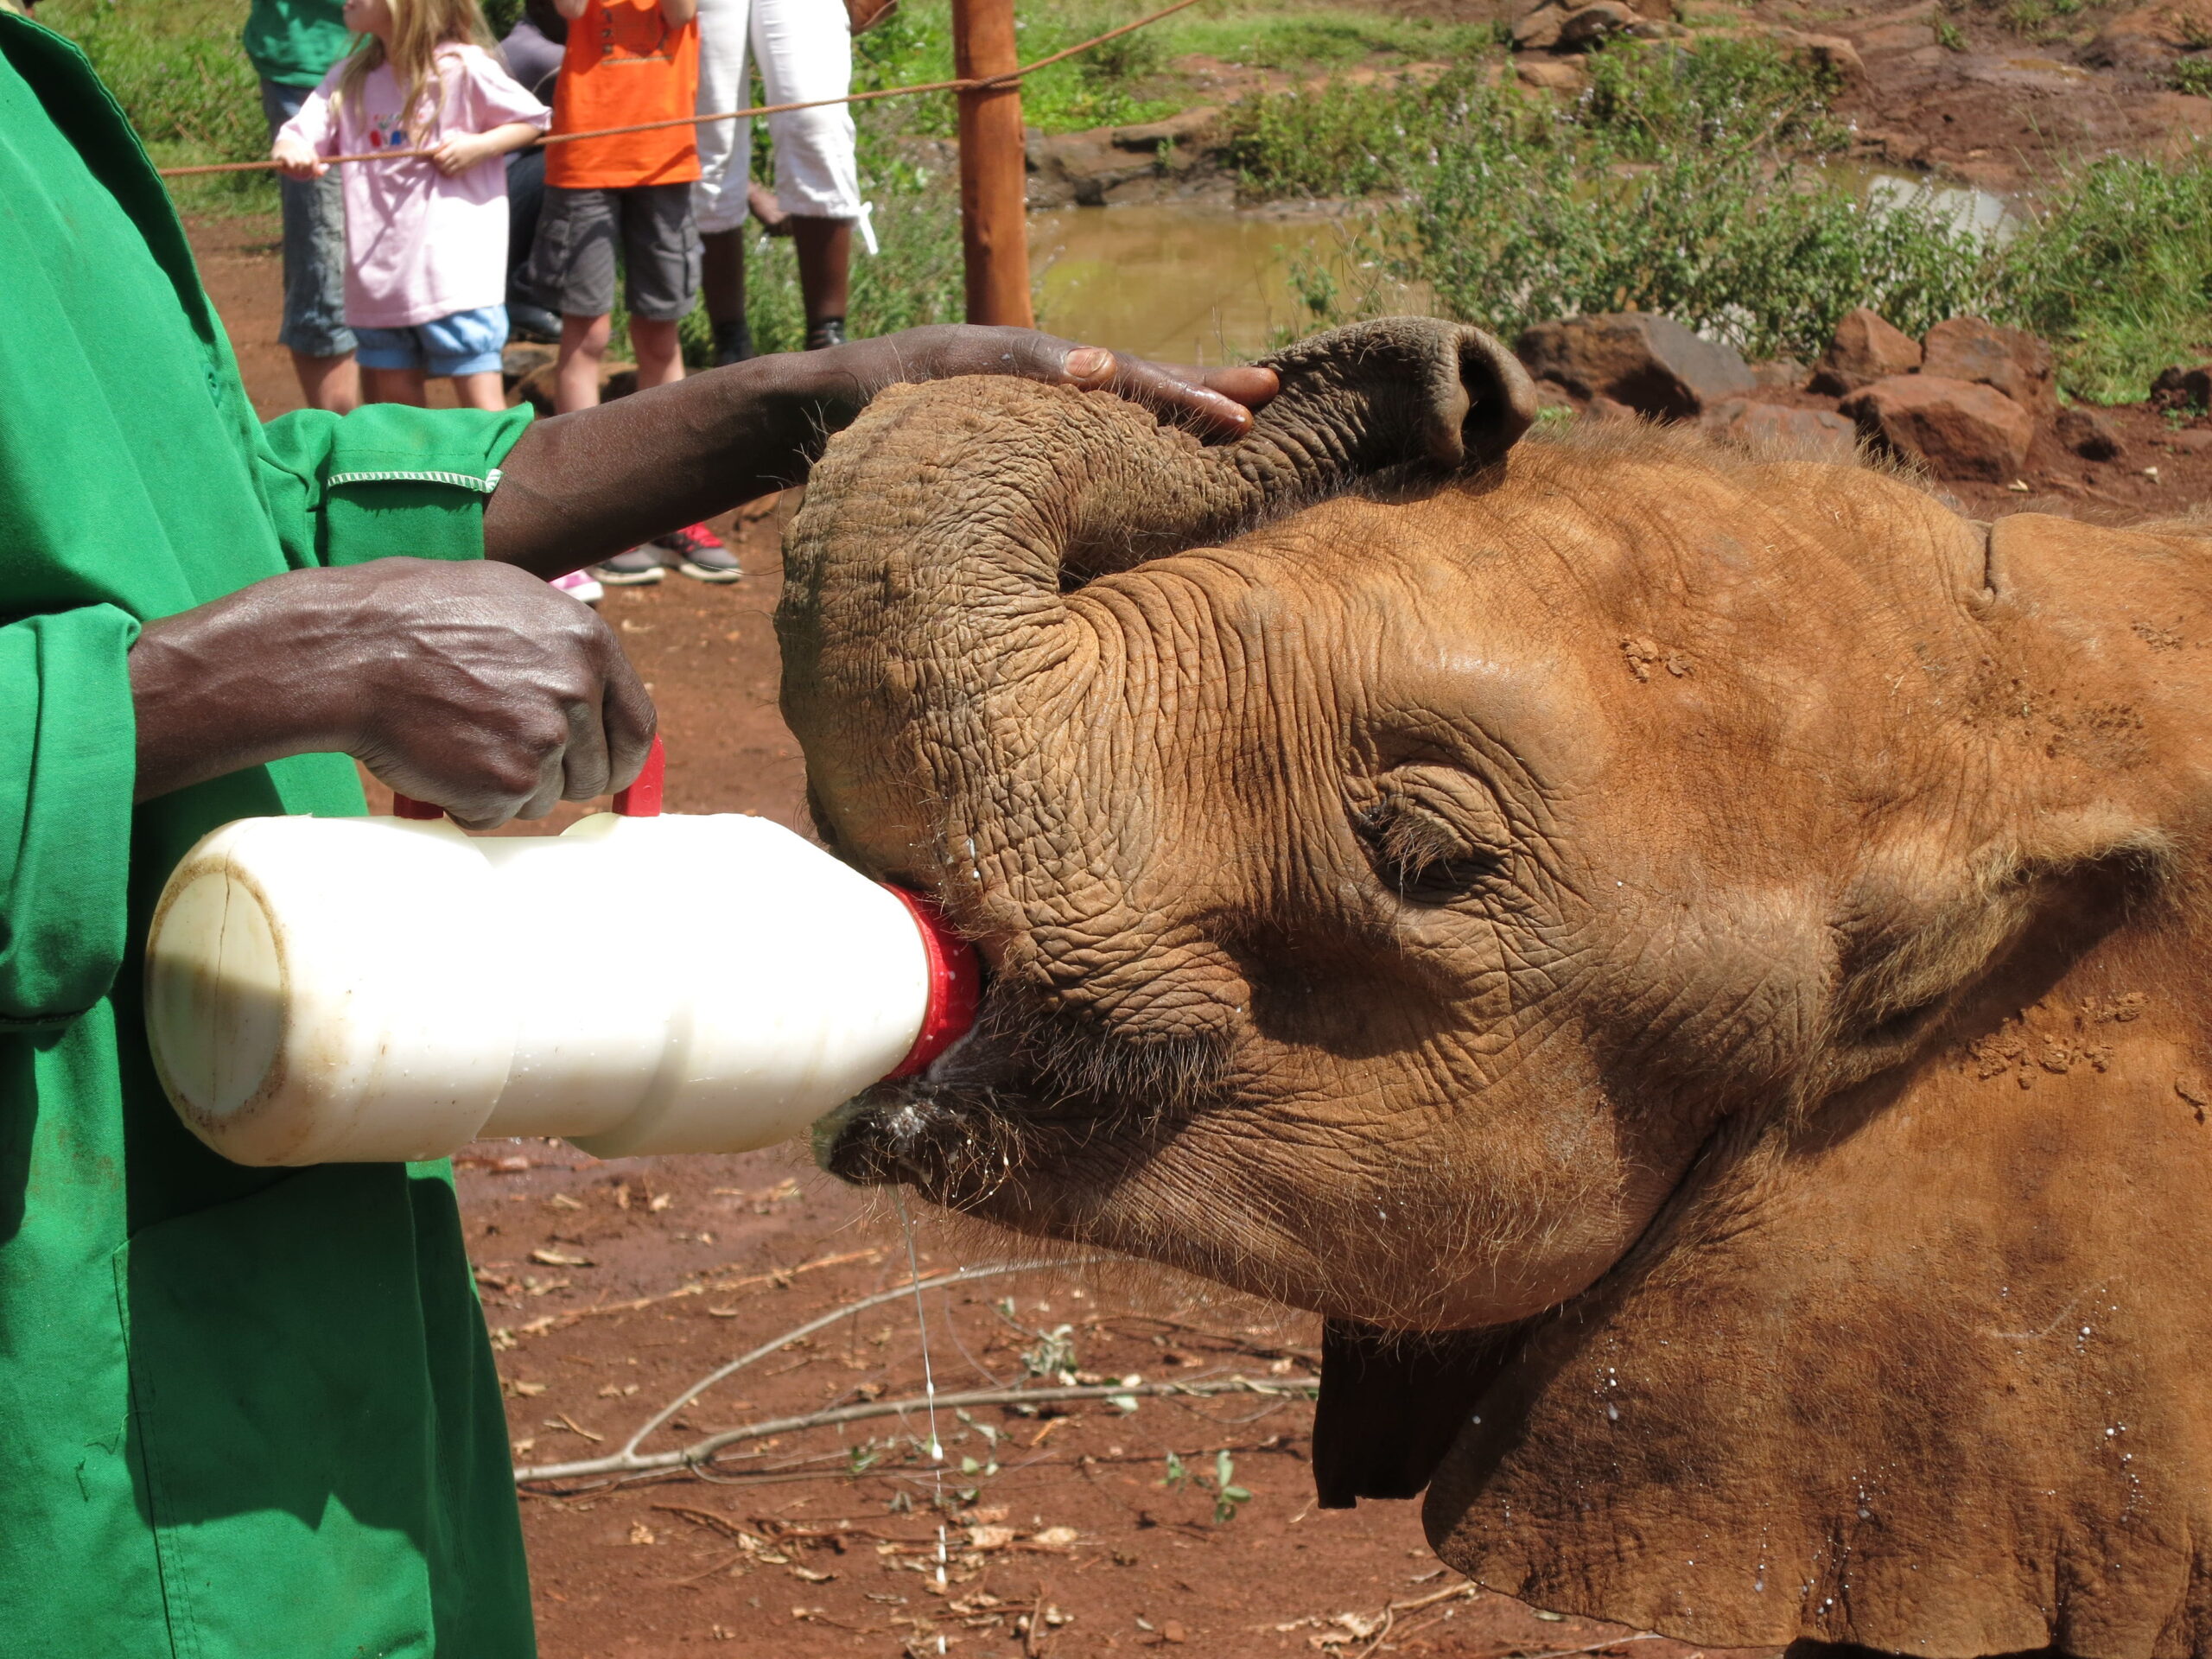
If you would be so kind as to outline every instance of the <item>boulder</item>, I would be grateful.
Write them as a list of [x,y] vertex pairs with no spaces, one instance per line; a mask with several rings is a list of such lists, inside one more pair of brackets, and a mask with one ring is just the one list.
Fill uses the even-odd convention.
[[1591,3],[1572,10],[1561,21],[1555,49],[1565,51],[1578,50],[1612,35],[1622,32],[1639,20],[1636,12],[1619,0],[1594,0]]
[[1777,31],[1776,38],[1792,52],[1834,75],[1840,89],[1847,93],[1865,85],[1866,72],[1861,54],[1851,41],[1839,35],[1798,35],[1792,31]]
[[1938,478],[2005,483],[2014,480],[2025,465],[2035,423],[2020,405],[1986,385],[1922,373],[1885,379],[1855,391],[1839,406],[1841,413],[1855,421],[1860,430],[1900,455],[1922,460]]
[[1675,421],[1693,418],[1715,404],[1752,391],[1756,380],[1740,354],[1727,346],[1705,340],[1673,319],[1643,312],[1592,315],[1534,325],[1519,337],[1515,351],[1534,377],[1554,380],[1580,398],[1609,397],[1649,417]]
[[1853,421],[1834,412],[1731,399],[1707,412],[1701,424],[1709,435],[1777,457],[1847,464],[1856,460],[1858,431]]
[[2212,38],[2212,0],[2159,0],[2155,3],[2130,10],[2104,24],[2082,53],[2083,60],[2092,65],[2162,74],[2179,55]]
[[1563,5],[1551,4],[1535,8],[1516,19],[1512,26],[1511,39],[1514,50],[1521,52],[1551,51],[1558,46],[1568,9]]
[[1209,105],[1191,108],[1157,122],[1112,129],[1109,143],[1120,150],[1153,154],[1201,138],[1216,122],[1220,113],[1217,107]]
[[1955,318],[1936,325],[1924,338],[1921,372],[1928,375],[1980,383],[1992,387],[2020,405],[2037,422],[2048,422],[2056,413],[2055,363],[2050,347],[2038,338],[2022,331],[2000,327],[1979,318]]
[[2116,429],[2107,419],[2090,410],[2077,406],[2058,410],[2053,426],[2058,442],[2075,454],[2088,460],[2104,461],[2116,460],[2125,448]]
[[[517,378],[507,389],[518,403],[528,403],[541,416],[550,416],[556,411],[556,361],[550,358],[540,362]],[[628,395],[637,388],[637,371],[635,364],[612,359],[603,361],[599,372],[600,397],[602,404]]]
[[1860,307],[1847,314],[1840,321],[1831,342],[1816,365],[1810,390],[1840,397],[1882,379],[1916,372],[1923,365],[1922,346],[1871,309]]
[[1590,76],[1579,60],[1530,56],[1520,59],[1515,65],[1516,79],[1522,84],[1535,89],[1575,96],[1590,84]]

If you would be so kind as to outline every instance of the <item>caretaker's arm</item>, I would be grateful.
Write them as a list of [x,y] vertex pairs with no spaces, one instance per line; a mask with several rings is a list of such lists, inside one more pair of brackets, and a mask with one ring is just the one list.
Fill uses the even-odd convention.
[[849,423],[874,393],[894,383],[995,372],[1113,392],[1144,404],[1216,439],[1238,436],[1277,387],[1272,370],[1238,367],[1203,372],[1160,365],[1022,329],[943,325],[858,341],[827,350],[762,357],[591,409],[535,423],[504,461],[502,480],[485,507],[485,555],[546,576],[557,575],[802,480],[829,435]]

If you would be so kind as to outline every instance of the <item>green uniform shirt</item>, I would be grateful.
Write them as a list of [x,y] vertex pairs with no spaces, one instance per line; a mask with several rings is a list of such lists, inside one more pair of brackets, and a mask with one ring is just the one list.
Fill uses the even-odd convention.
[[353,764],[342,755],[298,756],[132,807],[135,731],[125,656],[139,626],[289,569],[397,555],[480,557],[482,501],[527,416],[374,406],[342,419],[310,411],[257,423],[167,197],[114,103],[73,45],[20,16],[0,14],[0,1654],[93,1659],[522,1658],[532,1652],[524,1565],[498,1386],[443,1166],[338,1166],[289,1173],[228,1165],[182,1130],[154,1079],[142,1029],[139,952],[152,901],[178,857],[212,827],[245,815],[363,810]]
[[313,87],[351,47],[353,38],[341,21],[343,0],[254,0],[241,37],[244,48],[263,78],[283,85]]

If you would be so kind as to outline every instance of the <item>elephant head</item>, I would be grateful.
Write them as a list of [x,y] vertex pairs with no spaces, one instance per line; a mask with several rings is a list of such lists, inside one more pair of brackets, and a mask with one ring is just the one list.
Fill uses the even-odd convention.
[[1726,455],[1688,437],[1620,426],[1522,442],[1534,400],[1518,365],[1478,331],[1405,319],[1323,334],[1275,358],[1285,390],[1242,441],[1211,448],[1108,397],[998,379],[893,391],[829,447],[786,550],[784,696],[825,840],[867,872],[934,893],[988,964],[984,1020],[923,1077],[873,1090],[823,1124],[817,1155],[847,1179],[894,1183],[1023,1232],[1129,1253],[1320,1312],[1331,1320],[1315,1456],[1325,1501],[1428,1491],[1429,1533],[1455,1567],[1538,1603],[1733,1646],[1812,1637],[1948,1656],[2038,1648],[2139,1659],[2212,1648],[2212,1396],[2193,1376],[2212,1331],[2203,882],[2212,745],[2212,561],[2196,541],[2024,517],[1981,526],[1881,472]]

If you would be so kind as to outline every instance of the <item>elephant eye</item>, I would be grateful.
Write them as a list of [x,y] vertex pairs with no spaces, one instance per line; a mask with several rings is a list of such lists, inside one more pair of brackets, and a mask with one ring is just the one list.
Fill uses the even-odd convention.
[[1510,831],[1492,795],[1476,779],[1453,767],[1424,765],[1395,768],[1375,780],[1373,798],[1360,813],[1360,827],[1384,879],[1409,901],[1429,904],[1449,903],[1499,870],[1510,848]]

